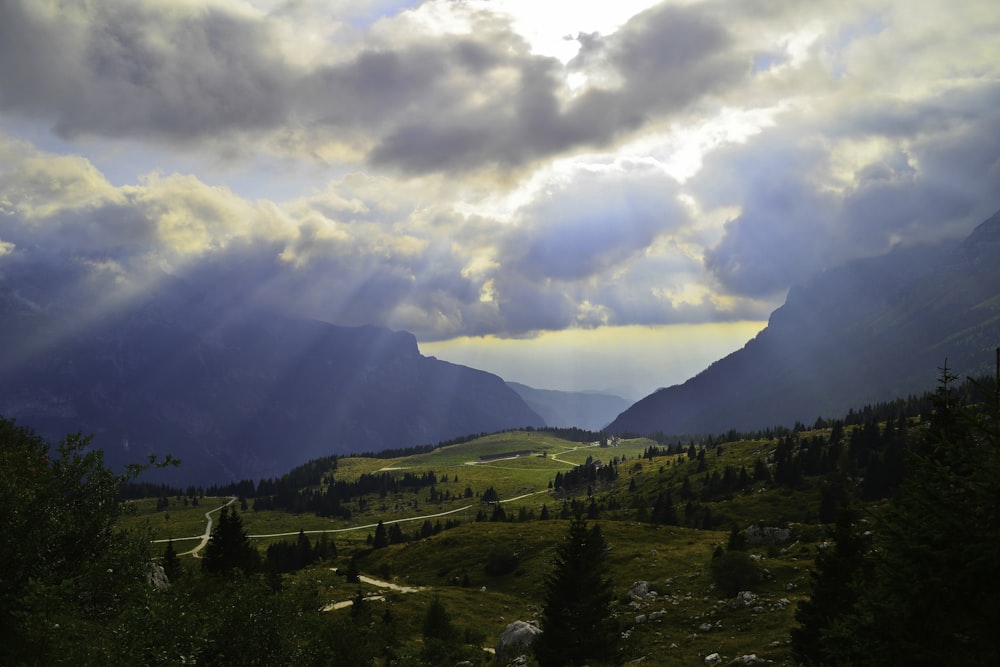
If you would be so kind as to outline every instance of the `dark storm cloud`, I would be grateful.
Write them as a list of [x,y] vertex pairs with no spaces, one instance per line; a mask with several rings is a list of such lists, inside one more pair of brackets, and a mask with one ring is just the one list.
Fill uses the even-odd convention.
[[462,169],[488,165],[510,168],[581,147],[605,147],[656,120],[681,110],[747,75],[745,58],[735,51],[723,26],[695,7],[663,7],[637,15],[618,32],[605,38],[594,35],[580,35],[581,55],[567,66],[570,70],[585,71],[614,80],[607,85],[594,84],[570,97],[563,83],[567,70],[555,59],[526,55],[494,61],[499,66],[516,68],[517,80],[487,108],[468,109],[459,103],[440,108],[437,113],[406,120],[382,139],[370,156],[375,164],[397,166],[408,172]]
[[[1000,205],[1000,86],[986,84],[974,88],[950,90],[909,105],[878,104],[878,100],[844,111],[823,129],[788,124],[766,131],[747,145],[724,150],[712,157],[696,186],[707,203],[741,202],[742,213],[727,224],[724,238],[706,254],[706,267],[733,294],[759,296],[782,291],[813,273],[855,257],[882,254],[895,244],[928,242],[964,234]],[[831,170],[831,149],[848,140],[883,142],[881,158],[856,166],[852,182],[838,189],[830,187],[838,181]]]
[[571,95],[565,84],[566,68],[557,60],[532,54],[522,39],[496,20],[471,36],[447,35],[430,40],[400,39],[390,44],[370,44],[338,63],[293,64],[286,58],[277,27],[265,17],[240,15],[218,8],[203,8],[110,1],[92,4],[57,3],[53,10],[25,1],[0,3],[0,109],[48,121],[64,137],[85,134],[175,141],[262,141],[274,134],[299,151],[325,141],[345,142],[368,154],[372,164],[398,168],[409,174],[497,167],[511,169],[577,148],[607,146],[658,118],[689,105],[747,74],[744,59],[727,52],[730,43],[726,31],[696,7],[664,8],[637,15],[617,34],[583,41],[587,57],[570,67],[582,71],[591,66],[608,72],[618,83],[592,86]]
[[51,119],[57,132],[69,136],[86,133],[108,136],[151,136],[177,140],[194,139],[234,130],[271,128],[282,122],[287,111],[285,99],[290,72],[270,49],[273,45],[267,30],[256,22],[212,8],[189,14],[131,2],[60,3],[49,11],[42,3],[3,2],[0,8],[0,60],[6,64],[0,71],[0,109]]

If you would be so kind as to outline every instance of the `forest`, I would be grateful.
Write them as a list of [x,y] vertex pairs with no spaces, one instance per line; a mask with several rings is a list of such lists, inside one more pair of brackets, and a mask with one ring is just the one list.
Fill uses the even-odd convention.
[[[999,660],[1000,582],[992,559],[1000,546],[1000,395],[996,377],[960,380],[943,367],[934,392],[855,410],[842,418],[755,433],[731,433],[700,439],[635,438],[617,444],[568,440],[537,431],[505,432],[389,459],[329,456],[275,479],[208,490],[142,486],[144,471],[177,463],[168,457],[112,472],[84,435],[69,435],[54,446],[10,420],[0,420],[0,510],[7,533],[2,549],[0,659],[3,664],[256,664],[375,665],[506,664],[517,655],[495,655],[503,615],[531,616],[539,637],[519,665],[605,665],[643,659],[650,664],[689,664],[712,657],[792,665],[989,664]],[[153,541],[163,526],[221,502],[210,536],[198,554],[178,539]],[[517,460],[522,473],[489,463],[455,465],[472,452],[509,451],[512,440],[542,454]],[[284,537],[250,536],[263,519],[306,525]],[[418,462],[451,454],[437,473]],[[640,582],[660,592],[661,609],[655,594],[635,592]]]

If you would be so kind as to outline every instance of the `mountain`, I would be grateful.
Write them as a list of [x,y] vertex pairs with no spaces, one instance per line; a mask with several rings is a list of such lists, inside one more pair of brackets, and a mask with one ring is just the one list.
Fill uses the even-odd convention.
[[371,326],[346,327],[252,310],[223,318],[209,308],[182,308],[168,299],[155,299],[82,327],[69,314],[45,312],[9,289],[0,294],[0,413],[54,441],[71,432],[92,433],[110,465],[145,461],[147,454],[170,454],[183,460],[180,469],[159,477],[171,482],[210,483],[275,476],[302,462],[325,455],[384,450],[437,442],[466,434],[545,424],[499,376],[420,355],[414,335]]
[[617,395],[594,392],[572,392],[538,389],[515,382],[506,382],[526,402],[528,406],[542,417],[548,426],[563,427],[578,427],[586,430],[599,431],[609,424],[615,417],[630,405],[630,401]]
[[608,428],[613,432],[688,434],[748,430],[841,415],[853,406],[885,400],[932,388],[943,364],[961,376],[991,373],[1000,339],[1000,211],[978,226],[965,240],[933,246],[898,248],[883,256],[857,260],[817,275],[789,292],[785,304],[773,313],[766,328],[739,350],[718,361],[685,383],[656,391],[621,413]]

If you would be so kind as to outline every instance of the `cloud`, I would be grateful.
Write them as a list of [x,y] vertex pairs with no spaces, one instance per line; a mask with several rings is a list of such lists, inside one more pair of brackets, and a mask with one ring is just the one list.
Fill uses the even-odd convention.
[[878,98],[825,109],[821,115],[801,115],[798,123],[786,121],[739,146],[732,146],[713,155],[695,185],[702,199],[715,204],[736,203],[742,211],[727,224],[725,237],[706,254],[706,266],[725,288],[736,294],[756,296],[779,293],[813,273],[856,257],[881,254],[896,244],[930,242],[966,233],[1000,205],[1000,125],[1000,85],[985,82],[955,87],[904,105]]
[[[414,174],[499,168],[510,172],[545,158],[588,147],[608,147],[651,122],[664,117],[741,78],[747,71],[744,57],[725,51],[729,41],[723,25],[696,7],[665,7],[638,15],[615,34],[593,41],[588,56],[570,67],[577,72],[609,72],[619,85],[594,85],[572,94],[566,84],[567,70],[558,60],[533,53],[504,17],[456,4],[432,3],[378,22],[366,39],[353,39],[353,51],[344,54],[333,45],[296,48],[289,21],[302,19],[293,12],[252,13],[221,2],[204,5],[111,1],[87,6],[53,0],[47,3],[7,2],[0,9],[0,59],[11,65],[0,74],[0,109],[50,121],[55,131],[66,138],[86,135],[214,145],[218,151],[233,151],[249,142],[270,151],[338,155],[363,154],[371,164]],[[418,20],[422,14],[447,12],[464,19],[463,32],[432,33]]]
[[[664,3],[602,27],[562,15],[559,36],[575,34],[576,57],[553,57],[500,3],[428,1],[405,9],[377,0],[358,10],[348,3],[124,2],[81,3],[0,2],[0,103],[4,128],[48,125],[65,138],[50,152],[0,136],[0,276],[35,304],[119,302],[173,288],[217,306],[262,304],[342,324],[374,323],[414,331],[423,341],[491,334],[522,338],[553,330],[763,319],[790,286],[814,271],[899,244],[959,235],[1000,206],[1000,54],[987,37],[1000,19],[979,5],[839,3],[834,9],[799,3]],[[145,150],[168,165],[159,169],[124,164]],[[292,183],[301,173],[306,186],[268,188],[270,177]]]

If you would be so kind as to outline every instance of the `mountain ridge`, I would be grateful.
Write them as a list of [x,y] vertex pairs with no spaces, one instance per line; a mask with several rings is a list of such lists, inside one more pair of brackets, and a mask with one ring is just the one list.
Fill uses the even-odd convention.
[[816,275],[790,290],[784,304],[773,312],[766,327],[740,349],[715,362],[684,383],[658,390],[632,405],[608,426],[611,432],[718,433],[731,429],[750,430],[842,413],[858,402],[875,402],[933,387],[936,369],[946,362],[960,376],[988,372],[1000,330],[1000,211],[976,227],[965,240],[934,245],[897,248],[886,255],[856,260]]
[[[18,305],[8,292],[0,303],[5,319],[17,322],[0,335],[0,412],[53,439],[69,432],[91,433],[110,464],[118,465],[168,453],[183,460],[179,472],[162,476],[187,482],[269,477],[318,456],[429,444],[472,433],[546,424],[498,375],[420,355],[414,335],[373,326],[339,327],[328,323],[248,310],[235,316],[207,321],[185,318],[159,301],[118,314],[84,330],[75,330],[57,316]],[[56,340],[23,362],[33,339]],[[45,333],[64,329],[69,332],[61,336]]]
[[509,381],[505,383],[521,396],[529,406],[545,420],[547,426],[562,427],[578,427],[585,430],[599,431],[609,424],[619,413],[630,405],[630,401],[620,396],[594,391],[584,391],[576,392],[534,388],[517,382]]

